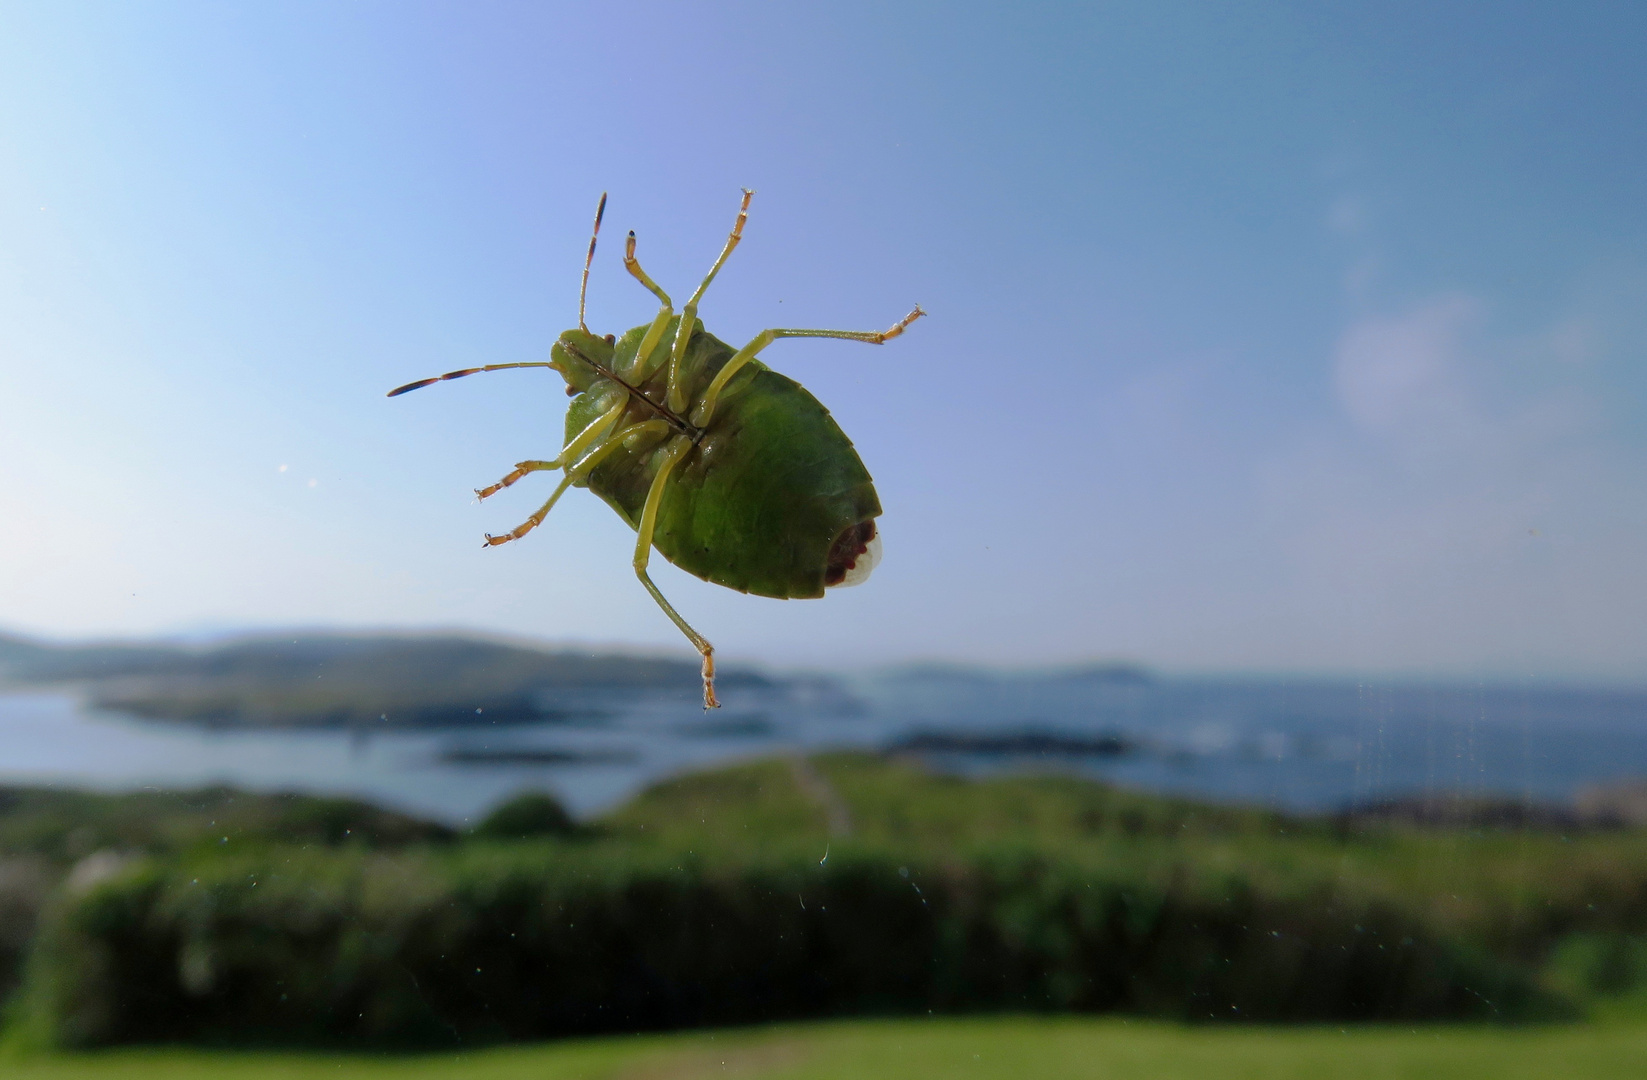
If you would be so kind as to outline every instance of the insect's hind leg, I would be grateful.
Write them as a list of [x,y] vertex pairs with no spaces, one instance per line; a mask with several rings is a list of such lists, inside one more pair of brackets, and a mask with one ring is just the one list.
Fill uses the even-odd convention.
[[683,437],[677,437],[666,451],[662,464],[650,487],[637,530],[638,537],[633,563],[636,574],[654,600],[697,649],[702,657],[701,673],[703,685],[704,708],[720,708],[714,692],[715,671],[712,645],[685,621],[662,594],[647,573],[657,515],[663,492],[674,467],[690,445]]

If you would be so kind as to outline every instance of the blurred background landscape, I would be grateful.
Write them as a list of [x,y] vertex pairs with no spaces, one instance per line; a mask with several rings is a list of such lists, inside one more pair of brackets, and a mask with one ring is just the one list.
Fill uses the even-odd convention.
[[1110,1013],[1177,1021],[1610,1023],[1619,1060],[1631,1059],[1647,994],[1646,691],[1582,685],[1169,676],[1121,663],[1016,671],[924,663],[855,674],[731,668],[723,681],[724,710],[703,711],[693,662],[467,635],[307,635],[189,643],[52,644],[13,636],[0,641],[0,724],[8,747],[0,799],[0,910],[12,1045],[72,1048],[153,1042],[406,1049],[848,1016],[939,1013]]
[[[0,1048],[24,1075],[487,1069],[500,1076],[1181,1075],[1636,1075],[1647,1052],[1647,209],[1643,201],[1646,16],[1628,5],[829,5],[288,4],[258,7],[0,3]],[[931,314],[887,346],[781,340],[762,356],[825,402],[876,477],[886,555],[871,581],[818,602],[759,601],[653,562],[660,588],[718,646],[725,709],[699,708],[694,656],[633,579],[630,531],[598,500],[576,491],[524,542],[482,550],[547,497],[531,479],[477,506],[472,491],[559,447],[564,397],[553,375],[503,371],[385,401],[388,388],[462,366],[537,360],[570,324],[595,199],[611,196],[587,296],[590,328],[619,333],[653,313],[616,242],[633,227],[650,274],[683,296],[723,244],[741,187],[757,189],[743,243],[703,300],[707,329],[735,343],[773,326],[882,329],[918,302]]]

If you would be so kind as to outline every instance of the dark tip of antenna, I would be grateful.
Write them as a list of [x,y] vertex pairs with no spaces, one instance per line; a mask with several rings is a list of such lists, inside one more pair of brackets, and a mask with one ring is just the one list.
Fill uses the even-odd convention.
[[585,319],[586,311],[586,297],[589,274],[607,201],[607,193],[603,192],[599,201],[584,268],[579,297],[579,328],[587,332]]
[[394,397],[432,384],[436,382],[441,381],[440,377],[435,377],[421,380],[401,386],[388,392],[387,397]]

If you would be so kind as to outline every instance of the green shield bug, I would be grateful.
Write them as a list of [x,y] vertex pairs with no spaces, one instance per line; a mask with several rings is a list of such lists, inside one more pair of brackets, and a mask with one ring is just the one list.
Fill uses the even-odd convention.
[[518,540],[542,522],[569,486],[587,487],[606,502],[638,533],[632,567],[649,594],[701,654],[705,708],[715,708],[713,646],[671,606],[646,572],[653,547],[676,566],[702,579],[755,595],[787,599],[821,597],[827,588],[857,584],[868,577],[880,553],[875,519],[882,510],[871,479],[849,440],[823,406],[803,387],[760,362],[756,355],[779,337],[837,338],[879,344],[897,336],[924,313],[919,306],[886,331],[767,329],[737,350],[706,332],[697,316],[699,301],[741,239],[752,192],[745,190],[734,226],[721,252],[678,316],[668,295],[644,271],[635,257],[635,233],[627,235],[624,268],[662,303],[656,317],[620,336],[592,334],[584,320],[587,285],[607,197],[601,196],[583,270],[578,327],[560,335],[547,361],[485,365],[414,382],[390,391],[390,398],[437,382],[483,372],[520,368],[552,368],[563,377],[572,400],[567,410],[562,451],[554,460],[524,460],[498,482],[475,493],[483,500],[536,471],[560,471],[564,475],[548,500],[518,528],[486,539],[487,547]]

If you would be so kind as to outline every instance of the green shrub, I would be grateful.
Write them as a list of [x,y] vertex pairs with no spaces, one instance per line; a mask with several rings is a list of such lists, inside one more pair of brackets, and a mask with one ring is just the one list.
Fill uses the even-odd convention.
[[575,835],[581,830],[558,800],[545,792],[523,792],[503,802],[490,812],[473,831],[477,836],[498,839],[521,839],[533,837]]
[[1647,936],[1626,934],[1580,932],[1565,936],[1552,951],[1545,968],[1549,981],[1581,998],[1617,998],[1625,996],[1647,996]]
[[172,852],[190,848],[273,840],[286,843],[357,844],[373,847],[394,847],[450,841],[455,833],[445,826],[355,799],[286,793],[262,794],[217,787],[188,791],[108,793],[0,786],[0,855],[36,856],[65,865],[100,850]]
[[0,1001],[4,1001],[14,989],[35,928],[38,914],[55,884],[55,875],[49,864],[38,858],[0,858]]
[[1190,1019],[1394,1019],[1528,1016],[1555,1006],[1513,971],[1439,940],[1398,910],[1329,896],[1277,899],[1239,881],[1182,877],[1166,889],[1021,854],[926,866],[871,851],[837,850],[821,865],[813,859],[684,860],[663,854],[540,843],[384,854],[358,850],[267,849],[235,856],[144,862],[52,910],[33,956],[22,1006],[34,1027],[60,1046],[175,1040],[277,1043],[360,1041],[406,1045],[739,1023],[848,1014],[982,1010],[1120,1010]]

